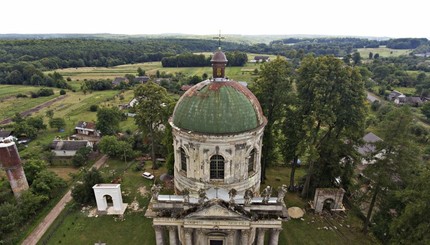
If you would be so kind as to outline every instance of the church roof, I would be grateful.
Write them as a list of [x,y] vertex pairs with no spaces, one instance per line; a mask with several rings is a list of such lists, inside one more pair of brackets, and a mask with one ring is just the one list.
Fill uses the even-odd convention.
[[237,82],[226,79],[222,81],[207,80],[199,83],[188,90],[180,99],[177,103],[172,117],[172,121],[174,125],[182,129],[200,133],[217,134],[224,134],[239,133],[255,129],[265,123],[265,119],[263,115],[261,107],[256,97],[249,89]]
[[240,133],[256,129],[266,123],[261,107],[256,97],[249,89],[237,82],[230,80],[225,77],[225,67],[228,61],[224,53],[219,49],[214,54],[211,60],[213,71],[213,78],[199,83],[188,89],[176,104],[171,120],[174,126],[186,130],[198,133],[211,134],[227,134]]

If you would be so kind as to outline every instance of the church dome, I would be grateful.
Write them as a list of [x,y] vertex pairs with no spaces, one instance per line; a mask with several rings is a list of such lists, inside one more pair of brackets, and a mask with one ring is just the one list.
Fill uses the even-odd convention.
[[189,89],[179,100],[176,105],[172,118],[173,125],[181,129],[199,133],[216,134],[228,134],[244,132],[255,129],[265,124],[265,119],[263,115],[261,107],[256,97],[249,89],[237,82],[226,79],[214,79],[201,82]]

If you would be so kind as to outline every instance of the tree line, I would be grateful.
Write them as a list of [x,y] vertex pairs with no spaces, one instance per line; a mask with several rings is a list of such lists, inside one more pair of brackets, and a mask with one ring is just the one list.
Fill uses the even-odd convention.
[[[174,56],[168,57],[164,57],[161,61],[163,67],[199,67],[210,66],[211,62],[212,56],[206,57],[202,54],[185,53]],[[245,65],[248,60],[246,52],[233,51],[235,52],[226,52],[225,54],[228,61],[228,66],[241,66]]]

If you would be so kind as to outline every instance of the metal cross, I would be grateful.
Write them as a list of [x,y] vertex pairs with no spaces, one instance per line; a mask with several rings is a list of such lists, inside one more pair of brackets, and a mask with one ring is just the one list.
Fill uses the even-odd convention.
[[221,31],[219,31],[219,36],[217,37],[213,37],[213,39],[218,39],[218,45],[220,49],[221,47],[221,39],[225,39],[225,37],[221,36]]

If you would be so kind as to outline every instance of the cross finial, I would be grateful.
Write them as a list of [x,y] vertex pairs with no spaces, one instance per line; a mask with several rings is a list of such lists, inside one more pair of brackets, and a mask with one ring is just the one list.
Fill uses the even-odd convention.
[[219,36],[217,37],[213,37],[213,39],[218,39],[218,44],[220,50],[221,48],[221,39],[225,39],[225,37],[221,36],[221,29],[219,32]]

